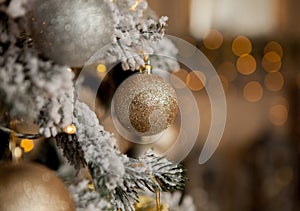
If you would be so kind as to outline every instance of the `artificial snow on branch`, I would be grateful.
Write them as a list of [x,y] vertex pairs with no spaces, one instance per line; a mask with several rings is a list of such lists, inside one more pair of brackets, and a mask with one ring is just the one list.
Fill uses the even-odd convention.
[[[15,1],[12,0],[8,11],[5,0],[0,6],[0,109],[9,113],[10,118],[15,118],[27,120],[34,120],[40,127],[40,132],[47,137],[54,136],[64,127],[70,124],[72,121],[73,106],[72,105],[74,89],[73,86],[73,73],[67,71],[67,67],[63,66],[57,65],[50,61],[46,61],[39,57],[34,49],[27,47],[26,42],[20,38],[26,30],[26,20],[19,18],[14,18],[10,15],[11,11],[15,11],[15,17],[20,9],[20,8],[24,9],[18,4],[14,4],[15,7],[11,6]],[[22,9],[20,14],[24,13]]]
[[[74,199],[76,204],[76,211],[110,211],[114,210],[109,203],[105,200],[99,200],[100,196],[98,192],[92,191],[88,188],[89,180],[84,180],[75,185],[70,185],[69,188],[70,192]],[[181,192],[176,192],[172,193],[166,192],[161,194],[161,203],[166,203],[169,211],[196,211],[196,207],[193,202],[193,199],[189,196],[183,196]],[[155,195],[149,191],[140,192],[142,198],[144,197],[148,197],[148,200],[151,199],[153,207],[156,207],[155,202]]]
[[[137,194],[139,190],[147,190],[154,191],[157,189],[163,191],[172,191],[182,189],[184,184],[185,179],[183,175],[183,171],[180,165],[170,162],[166,158],[153,155],[150,151],[138,159],[129,158],[125,155],[121,154],[117,148],[114,137],[100,125],[96,116],[85,104],[77,101],[75,105],[74,114],[74,123],[77,128],[77,138],[72,141],[78,141],[84,153],[84,158],[92,177],[95,188],[104,201],[106,199],[115,207],[124,210],[134,210],[133,204],[138,198]],[[68,156],[69,159],[78,159],[77,157]],[[78,161],[70,160],[70,163],[75,163]],[[66,144],[69,142],[61,142]]]
[[196,211],[196,207],[193,202],[193,198],[192,200],[191,196],[183,196],[181,192],[178,192],[170,193],[167,192],[163,194],[162,193],[161,200],[165,202],[169,205],[169,210],[172,211]]
[[[166,29],[168,17],[164,16],[157,18],[148,6],[147,2],[143,0],[125,0],[123,1],[107,1],[111,8],[113,15],[115,25],[112,40],[112,45],[106,53],[105,57],[110,59],[112,63],[118,60],[122,61],[122,68],[125,70],[131,69],[132,70],[137,70],[140,66],[144,66],[144,54],[150,54],[163,53],[164,56],[170,56],[176,58],[177,50],[173,43],[167,39],[163,39]],[[153,61],[153,66],[162,68],[165,70],[177,70],[179,66],[177,61],[157,57]],[[164,51],[159,51],[162,47]]]
[[[9,112],[11,117],[21,117],[25,119],[33,119],[40,127],[40,132],[47,137],[56,135],[64,127],[71,123],[73,107],[72,105],[73,97],[73,74],[67,71],[67,67],[58,65],[50,61],[46,61],[39,56],[37,50],[27,45],[30,40],[30,34],[28,28],[26,15],[33,0],[11,0],[13,1],[2,0],[0,3],[0,63],[1,67],[0,72],[0,83],[1,109]],[[143,53],[149,53],[162,52],[166,55],[175,56],[177,52],[174,44],[167,39],[162,40],[165,30],[167,17],[158,18],[150,12],[146,1],[125,0],[121,1],[115,1],[107,0],[106,3],[109,4],[112,11],[114,24],[114,32],[111,38],[113,42],[112,47],[107,51],[104,60],[109,61],[114,61],[121,60],[124,69],[137,69],[144,64]],[[178,64],[175,60],[162,58],[155,56],[153,58],[153,67],[158,67],[167,70],[173,70],[178,69]]]
[[91,191],[88,187],[89,182],[88,180],[84,180],[75,185],[71,185],[69,186],[69,190],[72,196],[76,206],[76,210],[79,211],[112,211],[111,205],[107,200],[103,199],[101,199],[101,195],[97,192],[95,191]]
[[57,146],[62,150],[63,154],[63,155],[77,171],[86,166],[86,162],[84,158],[84,152],[79,143],[77,139],[77,135],[75,134],[59,133],[59,134],[55,136],[55,138],[52,137],[50,141],[55,141]]

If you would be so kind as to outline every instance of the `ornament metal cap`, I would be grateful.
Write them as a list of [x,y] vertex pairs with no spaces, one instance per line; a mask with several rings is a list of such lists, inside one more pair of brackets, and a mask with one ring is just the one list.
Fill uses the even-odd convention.
[[144,56],[145,65],[140,67],[139,71],[140,71],[141,74],[152,74],[152,66],[150,62],[149,57],[147,54],[146,56]]

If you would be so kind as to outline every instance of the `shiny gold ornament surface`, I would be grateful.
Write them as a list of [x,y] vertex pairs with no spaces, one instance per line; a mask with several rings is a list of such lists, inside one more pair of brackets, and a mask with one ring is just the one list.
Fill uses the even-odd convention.
[[[156,199],[155,201],[155,199],[148,196],[140,196],[139,198],[139,202],[134,204],[135,210],[136,211],[157,211]],[[169,211],[169,205],[164,203],[163,202],[160,206],[160,211]]]
[[156,75],[150,74],[135,74],[124,81],[118,88],[115,93],[113,100],[113,114],[115,114],[116,118],[125,129],[132,133],[137,135],[148,136],[159,134],[170,126],[173,122],[177,114],[178,108],[178,104],[175,89],[162,78]]
[[58,178],[54,172],[40,165],[36,164],[26,163],[18,163],[20,164],[10,163],[4,163],[0,164],[0,210],[7,211],[74,211],[75,207],[67,189],[62,181]]

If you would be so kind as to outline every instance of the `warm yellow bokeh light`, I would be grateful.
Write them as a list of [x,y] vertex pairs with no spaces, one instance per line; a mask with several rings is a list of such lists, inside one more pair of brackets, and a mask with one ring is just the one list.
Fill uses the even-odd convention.
[[280,57],[281,59],[283,56],[283,50],[281,46],[278,42],[274,41],[272,41],[268,43],[264,48],[264,54],[265,54],[272,51],[278,54]]
[[232,50],[234,54],[238,56],[242,56],[244,54],[250,54],[252,50],[252,46],[251,42],[247,37],[243,36],[239,36],[235,38],[232,43]]
[[243,91],[244,97],[247,101],[252,102],[256,102],[260,100],[262,98],[263,94],[263,89],[261,85],[258,81],[252,81],[248,83],[247,83],[244,88]]
[[234,81],[236,79],[237,75],[237,71],[235,65],[231,62],[224,62],[218,66],[217,70],[218,74],[222,75],[230,82]]
[[279,71],[279,70],[281,67],[281,58],[276,52],[272,51],[271,51],[267,53],[266,53],[263,58],[262,61],[262,67],[268,72],[274,72]]
[[106,66],[103,64],[98,64],[97,67],[97,71],[99,74],[107,72],[106,71]]
[[172,73],[170,77],[170,81],[173,86],[180,89],[181,88],[187,87],[186,86],[186,84],[185,84],[188,73],[188,71],[184,69],[181,69],[177,71]]
[[212,50],[220,48],[223,43],[223,35],[218,31],[213,29],[212,28],[204,38],[203,41],[204,46],[208,49]]
[[251,55],[247,54],[243,54],[245,55],[240,56],[237,61],[236,64],[237,68],[240,73],[244,75],[248,75],[252,73],[256,70],[256,62],[255,58]]
[[206,82],[206,78],[204,74],[200,71],[193,71],[189,73],[186,78],[186,83],[189,88],[194,91],[196,91],[200,90],[204,87]]
[[20,145],[24,150],[24,152],[27,152],[25,153],[29,152],[34,148],[34,144],[33,140],[27,139],[22,139]]
[[286,106],[284,105],[275,105],[271,107],[269,111],[269,119],[272,124],[279,126],[284,125],[288,118],[288,110]]
[[76,132],[76,126],[75,125],[71,125],[66,127],[62,130],[66,133],[69,134],[75,134]]
[[284,84],[284,79],[283,75],[279,72],[271,72],[266,75],[264,81],[266,88],[271,91],[278,91],[282,89]]
[[264,57],[268,62],[273,63],[281,62],[281,58],[275,51],[271,51],[267,53],[264,55]]

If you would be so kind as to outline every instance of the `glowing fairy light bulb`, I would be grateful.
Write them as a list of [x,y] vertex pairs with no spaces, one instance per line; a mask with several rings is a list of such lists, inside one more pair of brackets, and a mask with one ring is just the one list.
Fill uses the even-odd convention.
[[27,139],[22,139],[20,145],[24,150],[25,153],[29,152],[34,148],[34,144],[33,140]]
[[66,133],[69,134],[75,134],[76,132],[76,126],[75,125],[71,125],[66,127],[62,130]]

